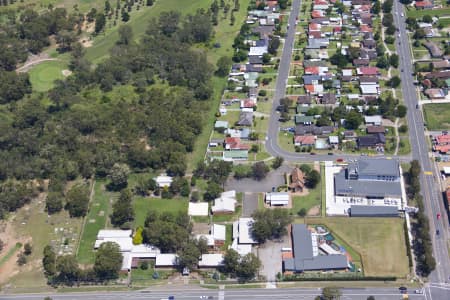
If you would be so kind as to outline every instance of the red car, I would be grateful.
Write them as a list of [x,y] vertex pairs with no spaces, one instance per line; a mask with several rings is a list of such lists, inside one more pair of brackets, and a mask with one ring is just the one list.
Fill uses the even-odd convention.
[[437,219],[439,220],[441,216],[441,214],[439,212],[437,215]]

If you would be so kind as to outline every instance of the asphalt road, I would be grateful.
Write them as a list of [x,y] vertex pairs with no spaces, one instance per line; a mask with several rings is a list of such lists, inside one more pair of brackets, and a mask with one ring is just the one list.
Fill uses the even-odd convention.
[[[198,299],[202,296],[211,296],[215,299],[224,300],[269,299],[312,299],[321,294],[321,289],[317,288],[284,288],[282,289],[236,289],[216,290],[200,289],[180,291],[168,291],[157,290],[159,291],[148,290],[129,292],[68,293],[60,294],[37,294],[15,295],[0,296],[0,299],[9,300],[42,300],[45,296],[49,296],[54,300],[88,300],[111,299],[123,300],[136,299],[142,299],[155,300],[166,299],[170,296],[174,296],[175,300],[183,299],[185,300]],[[372,295],[378,300],[401,299],[400,291],[396,288],[363,288],[359,289],[341,289],[342,295],[340,299],[345,299],[366,300],[368,296]],[[410,290],[409,299],[426,300],[430,299],[428,292],[421,294],[415,294]],[[439,299],[447,299],[445,298],[436,298]]]
[[[420,162],[423,171],[420,176],[421,188],[426,211],[430,221],[430,228],[433,241],[434,256],[437,264],[436,269],[429,277],[430,281],[434,283],[445,283],[449,281],[450,273],[450,265],[447,247],[448,235],[448,222],[447,215],[442,198],[442,194],[437,183],[437,178],[439,178],[439,171],[435,168],[435,163],[430,161],[427,139],[425,135],[424,118],[421,110],[416,108],[418,101],[416,88],[413,83],[413,63],[406,28],[404,12],[404,7],[398,1],[394,1],[394,21],[396,26],[399,30],[396,37],[397,49],[400,61],[402,88],[403,97],[408,110],[407,115],[412,154],[413,158]],[[436,217],[439,212],[442,217],[438,221]],[[423,172],[433,172],[433,175],[427,175]],[[450,294],[445,298],[450,300]],[[436,234],[436,230],[440,231],[439,235]]]

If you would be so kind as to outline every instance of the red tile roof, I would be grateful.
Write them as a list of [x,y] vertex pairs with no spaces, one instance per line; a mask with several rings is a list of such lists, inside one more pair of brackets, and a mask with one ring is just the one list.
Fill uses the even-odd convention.
[[428,1],[416,1],[415,3],[415,7],[420,7],[422,8],[427,7],[431,7],[434,5],[430,2]]
[[359,70],[362,75],[378,75],[379,73],[378,68],[376,67],[360,67]]
[[323,11],[317,10],[313,10],[311,14],[312,18],[319,18],[324,16],[324,15]]
[[309,93],[314,93],[315,90],[314,85],[304,85],[305,90]]
[[440,136],[436,136],[435,139],[438,144],[445,144],[450,143],[450,135],[438,135]]
[[300,143],[302,145],[313,145],[315,142],[315,137],[310,135],[305,135],[307,136],[295,136],[294,138],[294,142],[296,143]]
[[450,151],[450,145],[436,145],[435,147],[434,145],[434,150],[437,151],[441,152],[442,153],[446,153]]
[[320,31],[321,26],[319,25],[321,24],[311,23],[309,25],[309,31]]
[[372,32],[373,30],[372,28],[367,25],[361,25],[360,27],[360,31],[363,32]]
[[234,137],[227,137],[225,140],[225,144],[229,147],[225,147],[231,150],[246,150],[250,149],[249,145],[245,144],[242,144],[240,138]]
[[305,70],[305,74],[313,74],[318,75],[319,73],[319,67],[306,67]]

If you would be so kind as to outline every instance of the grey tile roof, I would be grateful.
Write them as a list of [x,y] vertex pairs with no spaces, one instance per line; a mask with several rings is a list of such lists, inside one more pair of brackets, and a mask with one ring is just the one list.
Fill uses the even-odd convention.
[[395,206],[380,206],[360,205],[351,205],[350,208],[350,216],[353,217],[386,217],[390,216],[393,217],[397,217],[399,216],[397,207]]

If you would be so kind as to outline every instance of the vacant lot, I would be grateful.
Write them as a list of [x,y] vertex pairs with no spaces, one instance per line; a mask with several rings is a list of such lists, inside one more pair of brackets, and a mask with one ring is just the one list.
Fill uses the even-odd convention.
[[42,92],[47,91],[53,87],[55,80],[64,78],[62,71],[67,68],[67,63],[60,61],[47,61],[33,67],[29,72],[30,80],[31,81],[33,90],[38,92]]
[[148,211],[152,210],[156,210],[160,213],[165,212],[171,212],[176,213],[180,211],[187,214],[188,202],[187,198],[162,199],[158,198],[137,198],[134,200],[135,220],[135,226],[143,226],[147,215]]
[[442,104],[428,104],[424,105],[424,112],[425,118],[427,125],[428,130],[435,130],[450,129],[450,103],[444,103]]
[[307,223],[321,224],[325,225],[354,249],[361,255],[365,276],[380,276],[389,275],[393,276],[404,277],[409,273],[408,260],[406,253],[406,248],[403,227],[403,220],[399,218],[334,218],[309,219]]

